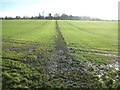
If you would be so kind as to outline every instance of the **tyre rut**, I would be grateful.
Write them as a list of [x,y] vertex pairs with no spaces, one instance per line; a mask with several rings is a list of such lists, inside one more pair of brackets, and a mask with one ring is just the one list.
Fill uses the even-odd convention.
[[73,73],[76,72],[80,74],[85,73],[84,71],[84,67],[83,66],[79,61],[74,59],[70,56],[69,51],[67,47],[66,43],[63,36],[61,32],[57,21],[56,22],[56,30],[57,34],[55,49],[53,52],[53,54],[51,56],[51,62],[49,64],[49,76],[51,79],[52,80],[58,78],[56,79],[60,79],[63,78],[61,79],[66,80],[66,78],[68,82],[72,82],[73,83],[75,82],[74,79]]

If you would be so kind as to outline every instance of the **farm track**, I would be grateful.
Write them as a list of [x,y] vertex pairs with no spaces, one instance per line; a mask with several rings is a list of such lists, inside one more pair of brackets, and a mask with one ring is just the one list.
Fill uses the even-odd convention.
[[52,55],[51,56],[51,60],[50,58],[51,62],[49,64],[48,69],[49,67],[48,73],[49,71],[48,75],[49,73],[50,80],[59,79],[61,81],[62,79],[62,85],[67,85],[68,83],[70,84],[71,82],[71,85],[76,83],[76,78],[75,80],[76,76],[74,74],[76,73],[78,75],[77,78],[81,78],[81,80],[79,80],[80,85],[81,83],[80,87],[84,87],[84,83],[85,85],[88,84],[83,79],[84,75],[88,73],[90,71],[86,69],[86,64],[81,64],[83,63],[79,61],[74,59],[71,57],[65,41],[59,28],[58,22],[56,20],[56,27],[57,37],[56,41],[55,50],[54,50]]
[[[55,78],[55,77],[59,78],[62,73],[64,73],[63,69],[65,68],[64,64],[65,64],[68,57],[68,49],[65,42],[61,32],[60,31],[57,21],[56,22],[56,29],[57,35],[56,42],[54,43],[56,43],[55,47],[55,51],[54,49],[52,56],[51,54],[51,60],[52,60],[50,64],[50,69],[49,67],[50,70],[50,77]],[[54,75],[51,76],[52,73]]]

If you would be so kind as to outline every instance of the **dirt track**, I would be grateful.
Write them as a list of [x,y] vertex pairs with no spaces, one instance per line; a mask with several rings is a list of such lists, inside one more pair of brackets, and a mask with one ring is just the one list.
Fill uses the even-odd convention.
[[[80,61],[73,59],[70,55],[69,51],[65,42],[64,37],[63,37],[58,24],[56,20],[56,29],[57,35],[55,49],[53,52],[53,54],[51,56],[51,60],[49,64],[49,72],[48,70],[49,74],[50,80],[58,79],[63,85],[67,85],[68,83],[71,84],[69,83],[74,84],[76,81],[75,77],[76,78],[82,78],[84,77],[80,75],[82,75],[88,73],[85,68],[86,65],[82,65],[82,63]],[[81,84],[84,84],[83,80],[82,82],[83,79],[80,80]],[[83,86],[84,88],[84,85]]]

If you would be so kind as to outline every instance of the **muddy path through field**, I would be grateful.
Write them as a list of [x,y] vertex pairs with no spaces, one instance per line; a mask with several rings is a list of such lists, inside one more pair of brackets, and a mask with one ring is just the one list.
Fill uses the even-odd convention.
[[[105,74],[103,73],[106,72],[106,68],[105,70],[106,67],[101,66],[97,66],[97,65],[93,63],[88,61],[86,62],[74,58],[71,53],[67,46],[67,45],[61,31],[59,27],[59,24],[57,20],[56,23],[56,35],[57,37],[55,43],[55,47],[51,55],[49,60],[50,60],[47,67],[49,78],[50,84],[54,85],[52,86],[56,85],[56,81],[57,82],[61,85],[62,85],[61,87],[67,86],[68,87],[79,87],[83,88],[88,87],[92,87],[96,85],[99,87],[101,84],[101,79],[103,83],[104,81],[102,79]],[[111,66],[110,64],[107,68],[109,68],[109,66]],[[101,71],[101,67],[103,68]],[[118,67],[114,67],[117,68],[118,70]],[[116,79],[117,78],[113,79],[116,80]],[[111,68],[110,69],[111,71]]]
[[49,63],[49,67],[50,71],[49,69],[50,76],[51,78],[55,78],[55,77],[59,78],[62,73],[66,73],[64,71],[70,68],[71,67],[67,67],[70,66],[66,63],[69,63],[68,59],[70,58],[68,53],[68,49],[64,39],[61,32],[59,28],[58,22],[56,20],[56,35],[57,37],[55,41],[55,48],[52,55],[51,56],[51,62]]
[[[70,85],[74,86],[75,85],[72,85],[76,83],[76,79],[81,78],[83,79],[77,80],[80,84],[84,84],[87,82],[84,82],[83,76],[89,72],[86,68],[86,65],[83,65],[83,63],[79,61],[74,59],[75,58],[72,58],[70,54],[65,41],[63,36],[61,32],[57,21],[56,22],[56,28],[57,36],[56,41],[55,48],[52,55],[51,56],[51,57],[48,68],[49,76],[51,82],[57,79],[58,81],[59,79],[59,83],[60,81],[62,85]],[[84,85],[79,85],[82,86],[84,87]]]
[[[51,62],[49,66],[50,66],[49,70],[50,69],[49,73],[50,71],[50,75],[52,78],[57,77],[58,77],[63,73],[65,72],[63,71],[67,65],[64,64],[68,63],[67,59],[69,58],[68,51],[68,49],[65,42],[61,32],[59,28],[58,22],[56,20],[56,35],[57,37],[55,41],[55,48],[52,55],[51,56]],[[52,77],[53,75],[54,77]],[[67,71],[67,68],[66,69]]]

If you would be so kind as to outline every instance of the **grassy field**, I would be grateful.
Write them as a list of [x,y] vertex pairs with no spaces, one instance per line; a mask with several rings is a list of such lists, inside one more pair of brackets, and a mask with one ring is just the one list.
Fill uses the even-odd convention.
[[[112,59],[112,57],[114,58],[118,53],[118,35],[117,22],[108,22],[92,21],[59,21],[60,29],[66,42],[69,49],[70,50],[76,54],[77,52],[78,54],[77,56],[82,59],[82,57],[83,57],[84,60],[87,60],[86,56],[80,56],[82,55],[80,54],[86,55],[90,55],[90,56],[94,55],[96,56],[90,59],[91,60],[101,62],[111,61],[108,59]],[[105,60],[103,60],[102,56],[105,56]],[[96,60],[96,59],[100,58],[100,60]],[[107,56],[107,60],[106,58]],[[88,57],[89,59],[89,56]]]
[[2,63],[3,87],[4,89],[11,88],[42,88],[40,87],[49,88],[78,88],[119,88],[118,65],[118,31],[117,22],[107,21],[86,21],[64,20],[8,20],[2,20],[2,47],[3,45],[2,54]]
[[[16,40],[29,41],[33,41],[41,43],[52,43],[55,41],[52,41],[54,37],[55,33],[55,21],[42,21],[38,20],[40,21],[33,20],[35,21],[30,20],[32,21],[28,20],[29,21],[25,20],[17,20],[13,21],[6,21],[4,22],[3,20],[3,40],[6,39],[8,40],[12,39]],[[8,38],[10,39],[7,39]]]

